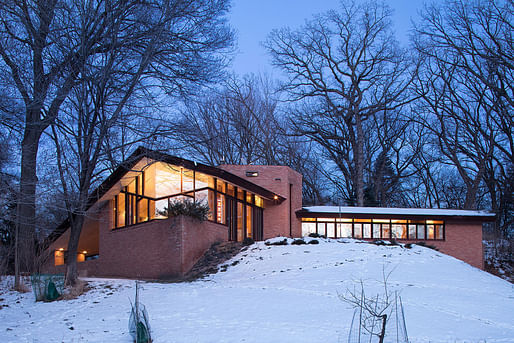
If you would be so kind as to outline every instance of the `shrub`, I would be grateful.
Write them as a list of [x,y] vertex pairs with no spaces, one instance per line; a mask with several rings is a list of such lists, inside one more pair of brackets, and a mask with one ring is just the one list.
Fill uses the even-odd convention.
[[307,243],[302,239],[296,239],[290,244],[295,245],[303,245]]
[[317,233],[310,233],[308,236],[312,238],[327,238],[323,235],[321,235]]
[[319,244],[319,241],[315,239],[311,240],[307,243],[310,244]]
[[242,242],[243,245],[246,246],[254,244],[255,242],[253,238],[246,237]]
[[288,243],[286,238],[282,239],[284,240],[274,241],[267,241],[266,240],[265,245],[269,246],[270,245],[287,245]]
[[196,201],[189,199],[182,200],[177,200],[170,202],[169,206],[164,208],[162,211],[158,211],[159,215],[165,216],[169,218],[178,216],[183,215],[187,216],[203,221],[207,220],[210,210],[208,204],[204,202]]

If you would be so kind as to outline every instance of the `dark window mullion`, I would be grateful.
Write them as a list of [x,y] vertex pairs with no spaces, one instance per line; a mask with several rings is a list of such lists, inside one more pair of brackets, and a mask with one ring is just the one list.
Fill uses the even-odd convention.
[[130,208],[130,201],[129,203],[130,196],[126,191],[125,193],[125,226],[130,225],[130,214],[129,216]]
[[214,202],[213,206],[214,206],[213,212],[214,222],[218,222],[218,198],[217,185],[218,179],[216,178],[214,178]]
[[118,204],[118,199],[119,195],[116,195],[114,201],[115,199],[114,210],[114,228],[117,228],[118,226],[118,215],[119,211]]

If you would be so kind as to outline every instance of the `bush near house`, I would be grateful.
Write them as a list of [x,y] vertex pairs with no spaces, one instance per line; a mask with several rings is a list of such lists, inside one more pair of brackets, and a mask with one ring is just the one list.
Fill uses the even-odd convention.
[[183,200],[178,200],[170,202],[169,206],[158,212],[161,215],[166,216],[169,218],[178,216],[183,215],[191,217],[201,221],[207,221],[210,210],[208,204],[204,202],[187,199]]

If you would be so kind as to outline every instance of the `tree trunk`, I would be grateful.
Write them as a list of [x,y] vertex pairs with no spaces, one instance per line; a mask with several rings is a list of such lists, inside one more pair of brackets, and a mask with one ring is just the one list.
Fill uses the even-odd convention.
[[66,284],[72,286],[76,284],[77,280],[77,261],[78,245],[83,223],[84,223],[85,215],[83,211],[81,211],[72,218],[70,218],[71,225],[70,226],[70,235],[68,243],[67,259],[66,266]]
[[385,314],[381,316],[382,318],[382,327],[381,332],[379,336],[379,343],[383,343],[384,342],[386,326],[387,319],[387,315]]
[[354,184],[356,196],[357,206],[364,207],[364,146],[364,137],[361,117],[357,114],[355,118],[356,122],[356,128],[357,134],[356,141],[356,145],[354,153],[354,158],[356,167],[355,184]]
[[20,284],[20,274],[23,272],[32,272],[34,265],[35,224],[36,220],[35,202],[37,179],[37,174],[36,170],[38,146],[41,133],[41,129],[28,126],[27,125],[22,143],[22,148],[21,171],[19,200],[17,206],[17,219],[15,262],[15,288],[19,288]]

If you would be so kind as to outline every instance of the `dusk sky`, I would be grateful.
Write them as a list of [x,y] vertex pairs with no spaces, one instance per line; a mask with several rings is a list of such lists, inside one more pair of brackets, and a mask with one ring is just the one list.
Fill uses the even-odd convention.
[[[256,1],[244,0],[234,0],[230,18],[231,24],[237,32],[238,53],[233,61],[233,70],[239,74],[264,72],[275,76],[280,73],[271,66],[269,56],[261,44],[272,30],[287,26],[294,29],[298,28],[315,14],[325,12],[331,9],[339,9],[340,0],[260,0]],[[390,0],[386,1],[394,11],[393,21],[398,38],[402,44],[407,44],[408,36],[408,31],[411,27],[411,18],[415,19],[424,2],[423,0]]]

